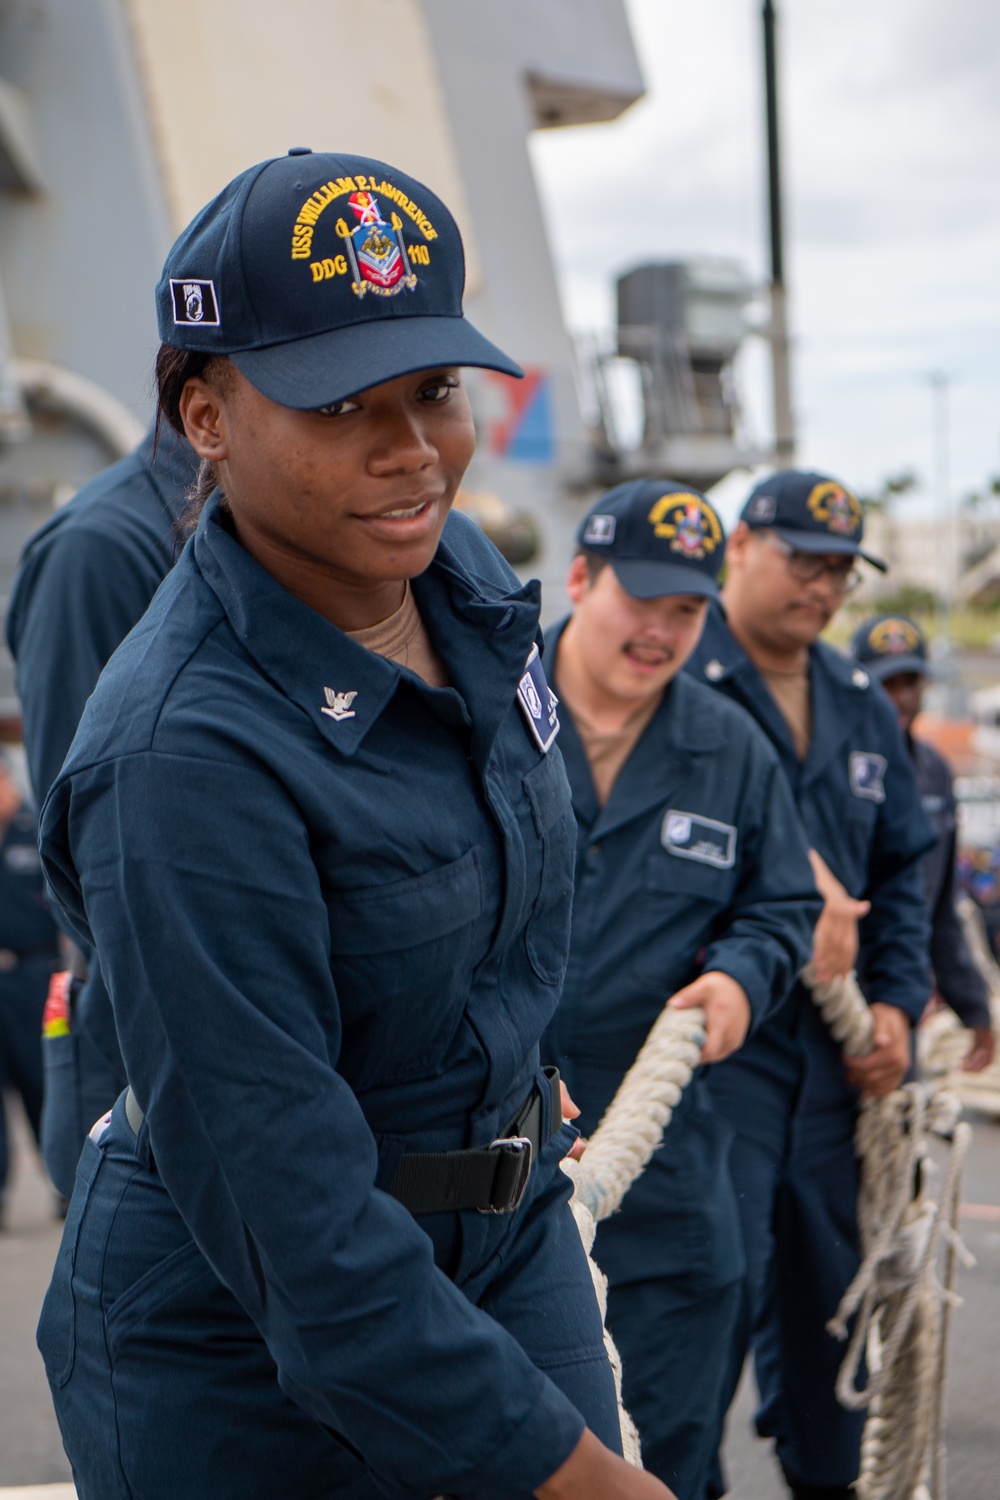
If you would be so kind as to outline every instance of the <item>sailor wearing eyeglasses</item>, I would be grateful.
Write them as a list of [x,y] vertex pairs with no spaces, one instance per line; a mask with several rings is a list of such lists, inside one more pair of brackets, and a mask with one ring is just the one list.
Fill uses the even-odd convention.
[[[687,668],[754,715],[776,748],[810,839],[815,877],[825,904],[814,934],[813,963],[821,981],[856,967],[875,1020],[876,1049],[866,1058],[844,1059],[801,983],[737,1055],[714,1068],[708,1084],[718,1107],[736,1128],[730,1164],[740,1205],[748,1268],[742,1321],[732,1353],[726,1400],[732,1399],[747,1351],[753,1349],[761,1403],[756,1422],[760,1436],[773,1437],[786,1480],[795,1500],[847,1500],[858,1471],[863,1415],[846,1412],[837,1402],[833,1383],[843,1351],[825,1329],[857,1267],[855,1121],[859,1094],[885,1095],[900,1083],[909,1064],[911,1031],[929,994],[928,940],[919,861],[933,841],[893,706],[866,672],[818,639],[859,579],[858,560],[885,572],[885,563],[862,550],[863,518],[860,502],[840,482],[821,474],[784,469],[756,485],[727,546],[727,580]],[[725,1493],[720,1470],[712,1494]]]

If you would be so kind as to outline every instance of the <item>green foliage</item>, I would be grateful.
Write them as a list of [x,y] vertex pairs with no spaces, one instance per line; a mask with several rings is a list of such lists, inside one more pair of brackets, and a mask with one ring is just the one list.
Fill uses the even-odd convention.
[[932,615],[938,607],[939,601],[935,592],[927,587],[915,584],[905,584],[876,597],[875,606],[879,613],[897,613],[912,617]]
[[886,477],[875,494],[860,497],[863,506],[866,510],[879,511],[888,510],[894,500],[915,488],[919,483],[919,477],[911,468]]
[[[836,647],[843,648],[857,627],[866,619],[881,613],[901,613],[914,620],[933,642],[941,635],[943,617],[930,590],[906,588],[867,602],[853,602],[839,611],[823,637]],[[991,648],[1000,635],[1000,603],[979,606],[964,606],[953,611],[951,618],[951,635],[956,648],[973,650]]]

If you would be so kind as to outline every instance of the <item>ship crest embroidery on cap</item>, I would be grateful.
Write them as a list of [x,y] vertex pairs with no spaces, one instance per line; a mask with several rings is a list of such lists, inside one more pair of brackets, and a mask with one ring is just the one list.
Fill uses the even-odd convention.
[[657,537],[670,540],[670,549],[694,560],[700,560],[713,553],[722,540],[722,529],[717,517],[704,500],[692,493],[674,494],[658,498],[647,516]]
[[[395,296],[418,285],[417,266],[427,267],[431,264],[430,245],[438,233],[424,212],[408,196],[387,180],[377,181],[361,173],[324,183],[299,208],[292,234],[291,260],[308,260],[314,284],[350,276],[351,289],[360,299],[371,293],[380,296]],[[346,197],[346,213],[337,217],[334,227],[343,249],[326,257],[315,251],[314,240],[321,217],[331,203]],[[401,214],[409,218],[425,242],[407,245],[403,234],[404,220]],[[397,206],[387,209],[388,202]]]
[[854,495],[833,481],[821,481],[814,486],[807,500],[808,509],[815,520],[826,526],[829,531],[844,535],[851,535],[861,526],[862,512],[860,504]]
[[900,655],[910,653],[918,649],[920,645],[920,635],[916,628],[907,620],[896,618],[890,618],[876,624],[871,630],[868,637],[868,644],[875,651],[881,654]]
[[220,327],[220,314],[218,297],[212,279],[170,279],[174,321],[178,325],[193,325],[211,327]]

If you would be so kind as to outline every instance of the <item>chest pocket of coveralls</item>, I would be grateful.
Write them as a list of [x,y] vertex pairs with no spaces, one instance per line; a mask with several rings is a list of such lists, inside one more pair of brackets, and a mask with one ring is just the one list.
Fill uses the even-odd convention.
[[343,1030],[342,1067],[354,1089],[421,1076],[439,1062],[461,1021],[474,969],[489,941],[480,858],[475,847],[456,860],[425,873],[375,886],[328,892],[331,968],[338,992]]
[[684,858],[661,848],[647,857],[642,898],[642,922],[636,928],[642,935],[633,952],[632,967],[635,973],[648,982],[662,984],[666,974],[694,964],[698,953],[712,940],[714,924],[719,914],[730,905],[734,894],[738,872],[738,866],[723,867],[691,858]]
[[547,984],[560,984],[564,977],[568,951],[573,893],[573,877],[576,842],[576,822],[561,756],[552,750],[523,777],[523,786],[529,802],[540,851],[539,889],[525,930],[525,945],[530,964],[537,977]]

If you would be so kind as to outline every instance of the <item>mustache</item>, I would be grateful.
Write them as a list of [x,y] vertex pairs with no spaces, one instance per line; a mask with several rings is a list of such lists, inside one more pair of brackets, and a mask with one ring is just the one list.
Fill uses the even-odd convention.
[[638,640],[630,640],[625,643],[624,650],[631,650],[636,649],[656,652],[664,656],[666,660],[670,661],[674,659],[675,653],[674,649],[667,645],[654,642]]

